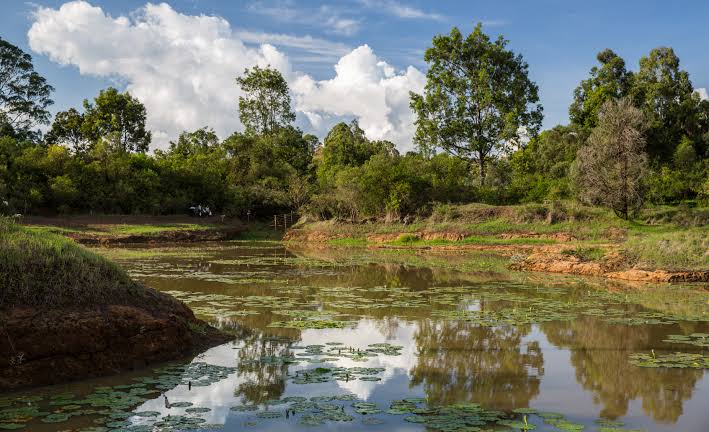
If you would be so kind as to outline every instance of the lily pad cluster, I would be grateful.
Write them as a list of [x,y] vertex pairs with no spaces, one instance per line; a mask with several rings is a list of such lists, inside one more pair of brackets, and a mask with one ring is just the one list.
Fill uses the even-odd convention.
[[318,367],[316,368],[298,370],[291,377],[291,382],[295,384],[310,384],[323,383],[333,381],[345,381],[345,382],[357,380],[366,381],[379,381],[382,379],[376,376],[386,370],[383,368],[376,368],[354,367],[349,368],[339,367]]
[[676,344],[684,344],[707,348],[709,347],[709,333],[693,333],[689,335],[668,335],[664,342]]
[[704,354],[675,352],[676,353],[655,355],[654,353],[635,353],[630,356],[630,363],[640,367],[655,368],[682,368],[705,369],[709,369],[709,356],[703,355]]
[[153,377],[142,378],[132,384],[124,384],[111,387],[101,386],[94,388],[92,392],[81,397],[71,393],[60,393],[47,398],[39,396],[28,396],[9,399],[0,399],[0,430],[24,429],[31,422],[38,421],[44,423],[63,423],[75,417],[90,417],[95,426],[88,428],[85,432],[94,432],[111,430],[137,432],[168,431],[202,428],[206,420],[198,416],[211,410],[206,407],[193,407],[191,402],[173,401],[169,406],[171,413],[161,418],[159,412],[153,411],[131,412],[135,407],[179,385],[190,385],[194,387],[207,386],[225,379],[237,369],[200,362],[185,365],[169,366],[153,370],[157,373]]

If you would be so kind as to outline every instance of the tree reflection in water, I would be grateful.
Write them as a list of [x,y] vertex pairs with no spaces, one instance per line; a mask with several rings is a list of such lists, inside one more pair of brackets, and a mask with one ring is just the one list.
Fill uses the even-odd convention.
[[[576,321],[543,323],[541,327],[550,342],[559,347],[571,349],[571,362],[576,371],[576,380],[585,389],[593,392],[595,401],[602,405],[601,416],[610,419],[615,419],[627,414],[630,401],[638,398],[642,399],[642,407],[644,412],[658,422],[675,423],[682,413],[684,401],[690,399],[696,384],[702,377],[704,372],[700,370],[678,369],[651,369],[631,366],[628,362],[628,357],[631,352],[649,351],[650,347],[662,346],[661,340],[668,334],[679,331],[673,326],[641,326],[609,325],[591,317],[580,317]],[[668,349],[677,349],[676,346],[666,345]]]
[[543,373],[543,356],[537,342],[522,344],[522,339],[530,330],[529,326],[511,327],[481,327],[465,321],[444,321],[422,320],[415,336],[418,353],[417,362],[411,370],[411,386],[423,384],[428,400],[436,404],[470,401],[486,406],[501,409],[509,409],[528,406],[530,400],[539,393],[540,377]]

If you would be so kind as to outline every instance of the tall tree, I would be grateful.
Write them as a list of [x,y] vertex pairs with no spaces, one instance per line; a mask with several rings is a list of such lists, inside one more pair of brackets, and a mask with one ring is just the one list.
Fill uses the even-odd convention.
[[632,84],[633,74],[626,70],[625,61],[610,49],[605,49],[596,56],[601,66],[595,66],[591,69],[589,78],[581,82],[574,92],[574,98],[569,110],[571,123],[583,127],[592,128],[596,126],[598,119],[598,114],[601,107],[606,101],[623,97],[628,95]]
[[144,152],[148,150],[151,139],[151,133],[145,128],[146,116],[146,110],[144,105],[137,99],[131,96],[128,92],[120,93],[114,88],[110,87],[101,91],[92,104],[84,99],[84,119],[82,127],[83,134],[93,143],[100,139],[111,138],[111,141],[116,143],[121,150],[127,152]]
[[579,149],[576,162],[576,177],[582,199],[590,204],[599,204],[609,207],[620,217],[627,219],[641,208],[643,201],[643,179],[647,172],[647,156],[645,152],[646,143],[644,136],[646,121],[644,114],[634,106],[630,98],[626,97],[618,100],[611,100],[604,103],[599,113],[598,124],[593,130],[585,146]]
[[16,46],[0,38],[0,123],[7,123],[17,131],[27,131],[40,124],[49,124],[50,113],[47,109],[53,102],[50,97],[53,87],[47,83],[45,78],[38,74],[34,69],[31,56]]
[[699,99],[694,93],[694,89],[687,72],[680,69],[680,60],[671,47],[660,47],[654,49],[646,56],[640,59],[640,68],[635,78],[632,93],[634,100],[646,115],[649,121],[648,140],[648,153],[653,158],[664,162],[670,160],[675,149],[681,141],[683,135],[692,133],[692,122],[693,112],[698,109]]
[[74,108],[70,108],[68,111],[62,111],[57,113],[51,127],[44,140],[49,144],[61,144],[66,145],[74,149],[75,153],[80,154],[86,153],[90,148],[90,141],[84,132],[84,116]]
[[247,133],[263,134],[273,132],[292,123],[295,119],[295,114],[291,108],[291,100],[287,83],[279,71],[270,67],[262,68],[256,66],[245,70],[244,75],[236,78],[236,81],[245,95],[239,97],[239,115],[241,122],[245,127]]
[[528,78],[528,66],[522,57],[507,49],[508,41],[501,36],[494,41],[482,31],[482,27],[479,23],[470,35],[465,38],[455,26],[449,34],[434,37],[432,46],[426,50],[424,59],[430,65],[424,95],[411,93],[411,106],[417,116],[415,141],[420,148],[427,151],[439,148],[469,161],[476,161],[479,166],[481,181],[484,185],[487,160],[507,148],[508,144],[521,142],[525,133],[534,136],[538,132],[542,118],[542,109],[538,102],[538,87]]

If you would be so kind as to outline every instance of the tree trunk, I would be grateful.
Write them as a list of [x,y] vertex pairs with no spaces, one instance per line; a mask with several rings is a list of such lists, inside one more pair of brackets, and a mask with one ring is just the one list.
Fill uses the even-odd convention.
[[486,171],[485,170],[485,159],[483,156],[479,156],[478,160],[479,166],[480,184],[481,186],[485,186]]

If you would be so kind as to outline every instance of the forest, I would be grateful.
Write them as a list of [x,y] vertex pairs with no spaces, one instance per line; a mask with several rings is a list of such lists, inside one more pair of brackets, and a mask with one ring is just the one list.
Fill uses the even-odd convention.
[[543,115],[538,86],[532,81],[523,56],[511,51],[505,38],[492,39],[479,25],[467,36],[454,27],[449,34],[435,36],[424,57],[429,67],[424,94],[411,94],[411,107],[416,117],[415,150],[402,155],[394,142],[370,140],[356,121],[336,124],[322,141],[296,127],[288,86],[280,72],[269,67],[253,67],[234,79],[244,95],[234,102],[234,112],[245,129],[222,139],[208,126],[173,137],[167,149],[152,149],[146,109],[136,97],[108,87],[82,106],[50,114],[53,86],[34,69],[31,56],[6,40],[0,39],[0,213],[55,215],[84,214],[184,214],[191,205],[202,204],[228,216],[242,217],[247,213],[263,217],[292,210],[316,219],[405,221],[428,216],[436,207],[461,203],[515,204],[570,200],[607,207],[623,218],[632,218],[641,207],[666,204],[693,207],[709,204],[709,102],[701,98],[671,47],[655,47],[634,67],[609,48],[597,54],[597,63],[574,91],[567,124],[540,131]]

